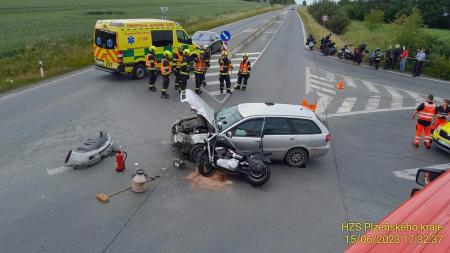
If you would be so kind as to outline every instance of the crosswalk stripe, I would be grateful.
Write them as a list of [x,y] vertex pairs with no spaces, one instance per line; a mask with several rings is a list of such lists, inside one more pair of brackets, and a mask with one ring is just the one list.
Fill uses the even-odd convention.
[[352,79],[348,77],[345,76],[343,77],[345,82],[344,86],[346,85],[353,88],[357,88],[357,86],[353,80],[354,79]]
[[327,88],[322,87],[312,84],[311,83],[310,87],[315,89],[319,91],[326,92],[332,94],[334,94],[335,96],[336,92],[337,91],[327,89]]
[[374,93],[380,93],[379,91],[375,86],[375,85],[370,82],[362,80],[362,83],[365,85],[368,90]]
[[421,96],[417,93],[412,91],[406,90],[402,90],[406,93],[413,99],[417,102],[415,103],[420,103],[424,101],[424,99],[420,97]]
[[357,98],[355,97],[348,97],[347,99],[346,97],[342,103],[342,105],[338,108],[337,113],[342,113],[351,112],[352,109],[355,103]]
[[334,89],[332,88],[336,88],[334,86],[328,83],[322,82],[312,79],[311,78],[311,83],[313,83],[324,86]]
[[306,95],[309,94],[310,90],[310,80],[311,82],[310,75],[311,77],[310,69],[307,65],[305,68],[305,75],[306,79],[305,86],[305,91]]
[[319,97],[319,98],[317,102],[317,111],[320,112],[325,112],[332,98],[324,93],[316,92]]
[[380,103],[381,96],[371,96],[368,101],[366,105],[364,110],[374,110],[378,108]]
[[[215,81],[209,81],[205,82],[207,83],[207,86],[218,85],[221,83],[217,80]],[[232,83],[236,83],[237,81],[237,79],[230,79],[231,84]]]
[[[211,59],[216,59],[218,60],[221,56],[221,54],[214,54],[216,55],[211,55]],[[251,56],[252,55],[259,55],[262,53],[260,52],[248,52],[250,53],[246,53]],[[237,53],[239,54],[234,54],[234,56],[242,56],[245,54],[243,53]],[[242,58],[237,58],[240,59]],[[249,58],[251,58],[250,56]]]
[[392,98],[391,107],[392,108],[398,108],[402,107],[403,101],[403,96],[398,93],[394,88],[387,86],[383,86],[390,94]]
[[[242,58],[234,58],[230,59],[232,63],[234,61],[241,62],[242,60]],[[258,55],[257,57],[250,57],[247,59],[252,60],[256,60],[258,59]],[[213,63],[216,63],[213,65],[218,65],[218,61],[218,59],[216,59],[217,61],[213,61]]]
[[337,83],[336,79],[334,75],[335,74],[333,74],[329,72],[327,72],[326,75],[326,77],[330,83]]

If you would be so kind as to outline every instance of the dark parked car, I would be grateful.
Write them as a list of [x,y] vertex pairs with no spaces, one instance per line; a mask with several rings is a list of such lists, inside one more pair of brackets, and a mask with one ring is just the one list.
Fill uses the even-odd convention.
[[223,47],[222,42],[218,34],[214,32],[204,31],[197,31],[199,32],[195,32],[192,36],[192,41],[198,45],[204,50],[206,51],[210,50],[211,54],[213,54],[216,52],[221,52]]

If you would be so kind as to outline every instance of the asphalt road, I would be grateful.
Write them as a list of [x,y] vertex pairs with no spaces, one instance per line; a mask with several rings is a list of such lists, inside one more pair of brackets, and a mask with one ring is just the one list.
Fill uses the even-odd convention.
[[[177,118],[191,114],[187,105],[179,103],[176,92],[169,87],[171,99],[162,101],[157,94],[147,92],[144,80],[134,80],[127,76],[115,76],[89,68],[24,90],[3,95],[0,99],[0,158],[2,164],[0,171],[0,246],[2,252],[267,252],[341,252],[346,246],[339,224],[348,220],[376,222],[408,198],[413,182],[393,175],[395,171],[448,162],[448,155],[435,149],[413,148],[410,144],[414,134],[414,122],[410,120],[411,110],[426,94],[433,93],[442,97],[450,95],[449,84],[404,76],[352,65],[305,50],[301,24],[296,11],[280,11],[282,19],[271,26],[246,48],[254,64],[248,90],[227,96],[218,94],[216,70],[212,69],[202,97],[216,109],[243,102],[271,102],[298,103],[305,98],[320,102],[320,113],[332,132],[332,151],[322,158],[311,160],[305,168],[290,168],[281,163],[273,163],[271,180],[263,187],[255,188],[238,178],[231,178],[215,190],[204,189],[186,179],[193,172],[193,164],[182,170],[173,168],[169,126]],[[100,129],[109,132],[117,145],[121,145],[129,154],[126,172],[119,174],[114,171],[114,160],[110,159],[88,169],[68,170],[62,167],[67,151],[75,147],[86,137],[95,135]],[[113,197],[109,204],[100,204],[94,199],[97,192],[109,193],[128,185],[135,168],[143,168],[151,175],[162,175],[145,194],[124,193]],[[247,33],[271,18],[273,12],[228,25],[217,30],[229,29],[232,34]],[[333,88],[340,79],[345,80],[345,89],[340,93]],[[233,63],[239,63],[239,54],[233,57]]]

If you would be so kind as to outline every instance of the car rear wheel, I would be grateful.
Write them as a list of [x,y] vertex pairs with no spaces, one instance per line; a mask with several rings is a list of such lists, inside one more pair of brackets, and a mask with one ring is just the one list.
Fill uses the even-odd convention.
[[285,160],[288,165],[288,166],[295,167],[302,167],[305,163],[308,158],[308,152],[303,148],[294,148],[290,150],[289,150],[287,154],[286,155]]
[[146,71],[146,67],[142,64],[139,63],[135,65],[133,69],[133,77],[136,79],[141,79],[145,77]]

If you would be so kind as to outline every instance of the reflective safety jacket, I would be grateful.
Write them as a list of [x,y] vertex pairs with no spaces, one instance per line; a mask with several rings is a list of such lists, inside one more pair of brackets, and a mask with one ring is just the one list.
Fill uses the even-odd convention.
[[231,62],[228,58],[220,58],[219,61],[219,65],[220,75],[225,75],[225,76],[229,75],[229,71],[233,69],[233,66]]
[[176,54],[177,56],[176,60],[174,57],[173,61],[176,66],[176,68],[178,68],[179,69],[181,65],[183,59],[183,55],[181,53],[177,52]]
[[204,59],[198,58],[196,60],[195,58],[194,65],[194,73],[198,74],[202,74],[205,73],[206,68],[206,64]]
[[[422,110],[418,110],[419,114],[418,119],[420,121],[431,122],[433,118],[436,113],[436,104],[432,102],[430,102],[432,103],[426,102],[422,104],[417,108]],[[423,109],[422,107],[423,104]]]
[[205,65],[206,65],[206,69],[210,67],[210,53],[206,53],[204,57]]
[[182,60],[179,69],[179,73],[182,75],[189,76],[190,74],[190,64],[189,57],[187,56],[182,56]]
[[156,65],[157,61],[156,63],[156,58],[154,54],[148,54],[146,58],[146,65],[148,69],[149,70],[153,71],[157,69]]
[[248,59],[247,60],[243,60],[240,64],[240,68],[239,70],[240,74],[245,75],[249,74],[251,70],[251,65]]
[[171,74],[172,68],[170,62],[167,58],[163,58],[161,62],[161,66],[160,71],[161,69],[161,74],[164,76],[169,76]]

